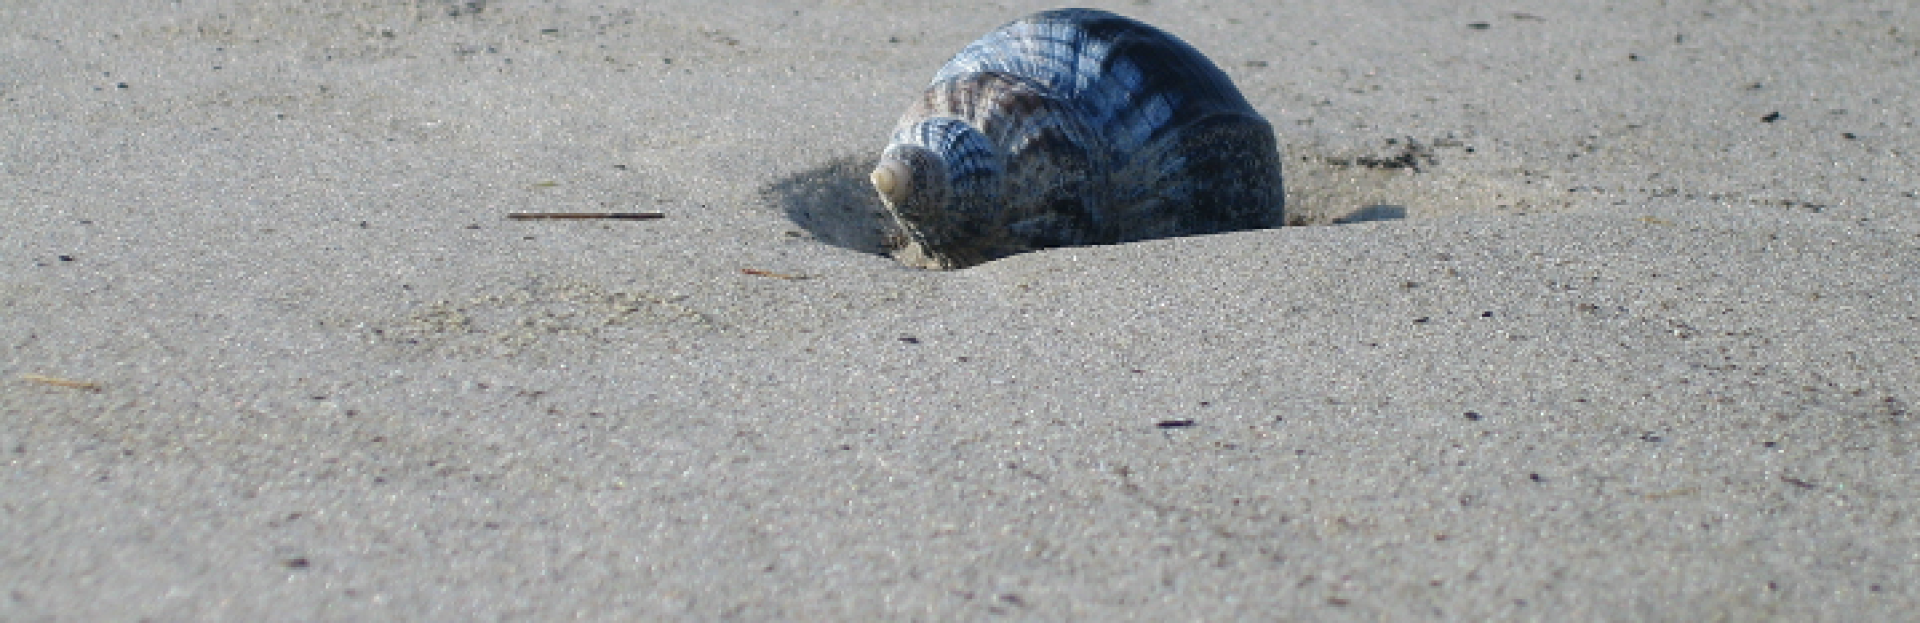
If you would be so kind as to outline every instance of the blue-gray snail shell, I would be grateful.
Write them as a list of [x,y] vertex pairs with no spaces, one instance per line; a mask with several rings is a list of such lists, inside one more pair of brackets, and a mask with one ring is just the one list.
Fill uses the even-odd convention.
[[1033,250],[1282,226],[1284,197],[1279,156],[1273,130],[1218,67],[1181,39],[1146,24],[1100,10],[1064,9],[1030,15],[994,30],[957,53],[938,73],[900,121],[870,178],[899,230],[895,257],[912,266],[942,269],[961,268]]

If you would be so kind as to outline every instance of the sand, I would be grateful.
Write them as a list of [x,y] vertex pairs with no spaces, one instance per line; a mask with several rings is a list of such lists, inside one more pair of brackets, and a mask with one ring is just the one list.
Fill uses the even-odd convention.
[[[957,272],[918,272],[874,253],[857,222],[875,203],[861,180],[907,101],[950,54],[994,26],[1043,6],[552,2],[14,2],[0,8],[0,340],[0,620],[955,619],[1904,619],[1920,603],[1920,139],[1909,72],[1920,55],[1920,11],[1895,2],[1806,9],[1795,3],[1625,2],[1591,8],[1506,9],[1427,2],[1128,4],[1108,7],[1175,32],[1214,58],[1279,129],[1296,227],[1028,254]],[[508,221],[515,211],[661,211],[650,221]]]

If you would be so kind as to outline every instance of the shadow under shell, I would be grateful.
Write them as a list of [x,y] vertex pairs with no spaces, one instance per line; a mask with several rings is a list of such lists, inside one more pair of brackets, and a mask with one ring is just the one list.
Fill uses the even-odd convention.
[[760,193],[764,200],[784,211],[788,218],[821,242],[865,253],[887,255],[901,246],[904,238],[868,178],[875,162],[871,156],[842,156],[823,164],[779,179],[762,188]]

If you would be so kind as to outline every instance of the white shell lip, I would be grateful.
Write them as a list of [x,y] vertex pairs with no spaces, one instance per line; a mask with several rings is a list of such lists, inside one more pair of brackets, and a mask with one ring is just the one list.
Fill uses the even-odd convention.
[[910,173],[904,163],[891,160],[881,162],[870,175],[870,181],[878,192],[890,203],[896,203],[907,194],[910,177]]
[[892,253],[892,257],[906,265],[917,268],[931,270],[944,270],[954,268],[952,264],[941,259],[936,255],[930,252],[917,241],[910,241]]

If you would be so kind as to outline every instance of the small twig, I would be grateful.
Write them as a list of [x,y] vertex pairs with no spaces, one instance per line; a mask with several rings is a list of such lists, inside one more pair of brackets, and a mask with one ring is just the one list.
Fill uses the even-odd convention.
[[787,274],[749,268],[740,269],[743,274],[775,278],[791,280],[800,280],[809,278],[808,276]]
[[583,212],[579,213],[561,212],[534,212],[532,213],[508,213],[507,218],[511,220],[646,220],[661,219],[665,217],[664,213],[652,212],[635,212],[631,213],[611,212]]
[[98,392],[102,390],[102,386],[97,382],[75,380],[30,373],[20,375],[22,379],[27,381],[66,388]]

